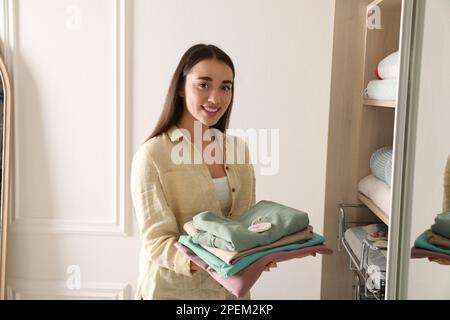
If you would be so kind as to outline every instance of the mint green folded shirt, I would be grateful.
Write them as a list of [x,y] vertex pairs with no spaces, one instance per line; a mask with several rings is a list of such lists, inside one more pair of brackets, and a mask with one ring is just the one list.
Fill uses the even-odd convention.
[[194,243],[191,236],[181,235],[178,241],[189,248],[199,257],[207,263],[211,267],[225,278],[226,278],[237,273],[262,257],[273,252],[282,251],[290,251],[318,245],[324,243],[324,238],[320,235],[313,233],[313,237],[309,240],[302,243],[295,243],[278,247],[271,248],[266,250],[256,252],[240,259],[234,264],[230,265],[219,258],[202,247],[201,245]]
[[426,235],[426,232],[425,232],[419,236],[415,241],[414,246],[415,244],[415,247],[424,249],[441,253],[450,255],[450,250],[441,248],[432,244],[428,242]]
[[435,224],[432,225],[431,228],[434,232],[440,235],[450,239],[450,211],[447,211],[437,215],[435,219]]
[[[261,200],[245,212],[242,216],[235,220],[226,218],[215,214],[209,211],[199,213],[193,217],[193,223],[198,232],[193,239],[194,242],[202,245],[224,249],[224,250],[241,252],[255,247],[269,244],[274,242],[285,236],[304,229],[309,225],[309,221],[308,214],[302,211],[279,204],[275,202],[265,200]],[[249,231],[248,227],[255,223],[261,222],[270,222],[272,226],[269,230],[260,233]]]

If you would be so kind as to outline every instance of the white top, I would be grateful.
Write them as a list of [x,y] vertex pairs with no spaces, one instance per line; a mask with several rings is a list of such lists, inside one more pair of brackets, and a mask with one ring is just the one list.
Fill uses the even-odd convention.
[[227,176],[223,177],[217,178],[213,178],[213,180],[215,185],[216,191],[222,211],[226,215],[229,211],[231,206],[232,200]]

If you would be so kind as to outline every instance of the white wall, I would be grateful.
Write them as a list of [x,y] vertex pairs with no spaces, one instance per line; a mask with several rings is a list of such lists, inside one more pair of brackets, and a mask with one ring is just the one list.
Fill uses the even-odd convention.
[[[170,0],[164,2],[143,0],[134,0],[133,5],[132,74],[131,85],[132,109],[131,113],[132,147],[133,153],[154,127],[160,113],[171,76],[181,56],[187,48],[198,42],[212,43],[224,49],[232,58],[236,67],[236,93],[230,128],[280,129],[280,168],[278,174],[271,176],[262,176],[257,165],[257,200],[266,199],[276,201],[307,211],[316,232],[323,234],[323,220],[328,120],[331,71],[334,7],[334,1],[292,0],[207,1],[203,0],[178,1]],[[320,299],[321,258],[309,258],[282,263],[270,273],[264,273],[252,291],[253,299]]]
[[[426,2],[421,72],[420,79],[418,120],[417,127],[417,139],[415,159],[412,221],[411,236],[411,248],[416,237],[432,225],[436,215],[442,212],[443,190],[443,179],[445,164],[450,153],[450,130],[449,126],[450,112],[449,102],[450,98],[450,60],[450,2],[446,0],[434,0]],[[411,259],[409,268],[408,299],[450,299],[450,285],[449,281],[450,267],[428,262],[426,259]]]
[[[152,130],[160,113],[172,73],[185,50],[197,42],[214,43],[229,53],[237,66],[236,93],[231,128],[280,129],[279,173],[263,177],[257,164],[257,200],[269,199],[307,211],[316,232],[323,234],[323,214],[334,9],[333,0],[247,0],[207,1],[105,0],[99,1],[43,0],[38,3],[32,0],[0,1],[0,9],[4,4],[13,5],[3,14],[11,14],[8,19],[0,19],[0,40],[5,41],[3,29],[12,33],[4,44],[10,55],[7,61],[12,72],[15,105],[14,134],[15,143],[12,212],[8,248],[7,284],[9,299],[72,298],[96,299],[100,298],[127,299],[133,297],[136,288],[140,242],[129,194],[129,172],[132,155]],[[263,275],[252,292],[255,299],[320,299],[321,257],[309,258],[281,263],[277,269]],[[81,291],[67,288],[68,266],[80,267]],[[128,7],[127,26],[123,25],[125,2]],[[125,79],[123,65],[127,65],[129,78]],[[126,62],[121,54],[125,52],[130,55]],[[129,91],[129,99],[124,99],[125,89]],[[126,88],[120,87],[127,79]],[[126,34],[119,32],[127,27]]]
[[[102,0],[95,1],[43,0],[38,2],[31,0],[0,1],[0,6],[8,9],[0,19],[1,29],[10,36],[2,38],[8,53],[7,66],[12,76],[14,125],[10,223],[8,232],[7,282],[9,299],[75,298],[96,299],[130,299],[138,274],[134,257],[139,253],[139,241],[134,233],[127,233],[126,221],[131,214],[131,205],[126,175],[121,173],[130,171],[126,153],[122,150],[127,147],[124,116],[127,104],[124,98],[124,89],[120,86],[125,80],[121,67],[125,58],[121,53],[126,50],[121,45],[125,39],[121,33],[125,14],[124,1]],[[66,284],[75,271],[80,288],[75,290]]]

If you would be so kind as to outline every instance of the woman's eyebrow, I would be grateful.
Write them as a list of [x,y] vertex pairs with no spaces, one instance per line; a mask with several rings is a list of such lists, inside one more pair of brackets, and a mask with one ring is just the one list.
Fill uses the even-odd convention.
[[[213,79],[212,78],[207,76],[202,76],[204,77],[197,77],[196,79],[208,81],[211,81],[212,83]],[[225,80],[223,81],[222,82],[222,83],[226,83],[230,84],[234,83],[230,80]]]

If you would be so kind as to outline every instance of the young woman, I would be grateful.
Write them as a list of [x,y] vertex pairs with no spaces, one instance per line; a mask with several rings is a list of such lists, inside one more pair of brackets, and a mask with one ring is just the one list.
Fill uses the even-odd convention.
[[[131,189],[133,202],[142,239],[142,246],[139,277],[136,299],[236,299],[207,274],[207,272],[200,269],[176,249],[174,245],[181,234],[185,234],[182,226],[198,213],[207,210],[232,219],[238,217],[255,204],[255,179],[254,170],[249,158],[248,146],[242,140],[225,133],[229,123],[233,100],[235,71],[230,57],[220,49],[212,45],[197,44],[188,49],[181,59],[171,81],[163,110],[155,129],[147,140],[139,149],[133,158],[131,178]],[[276,267],[276,263],[271,263],[265,268]],[[242,299],[250,299],[249,294]]]

